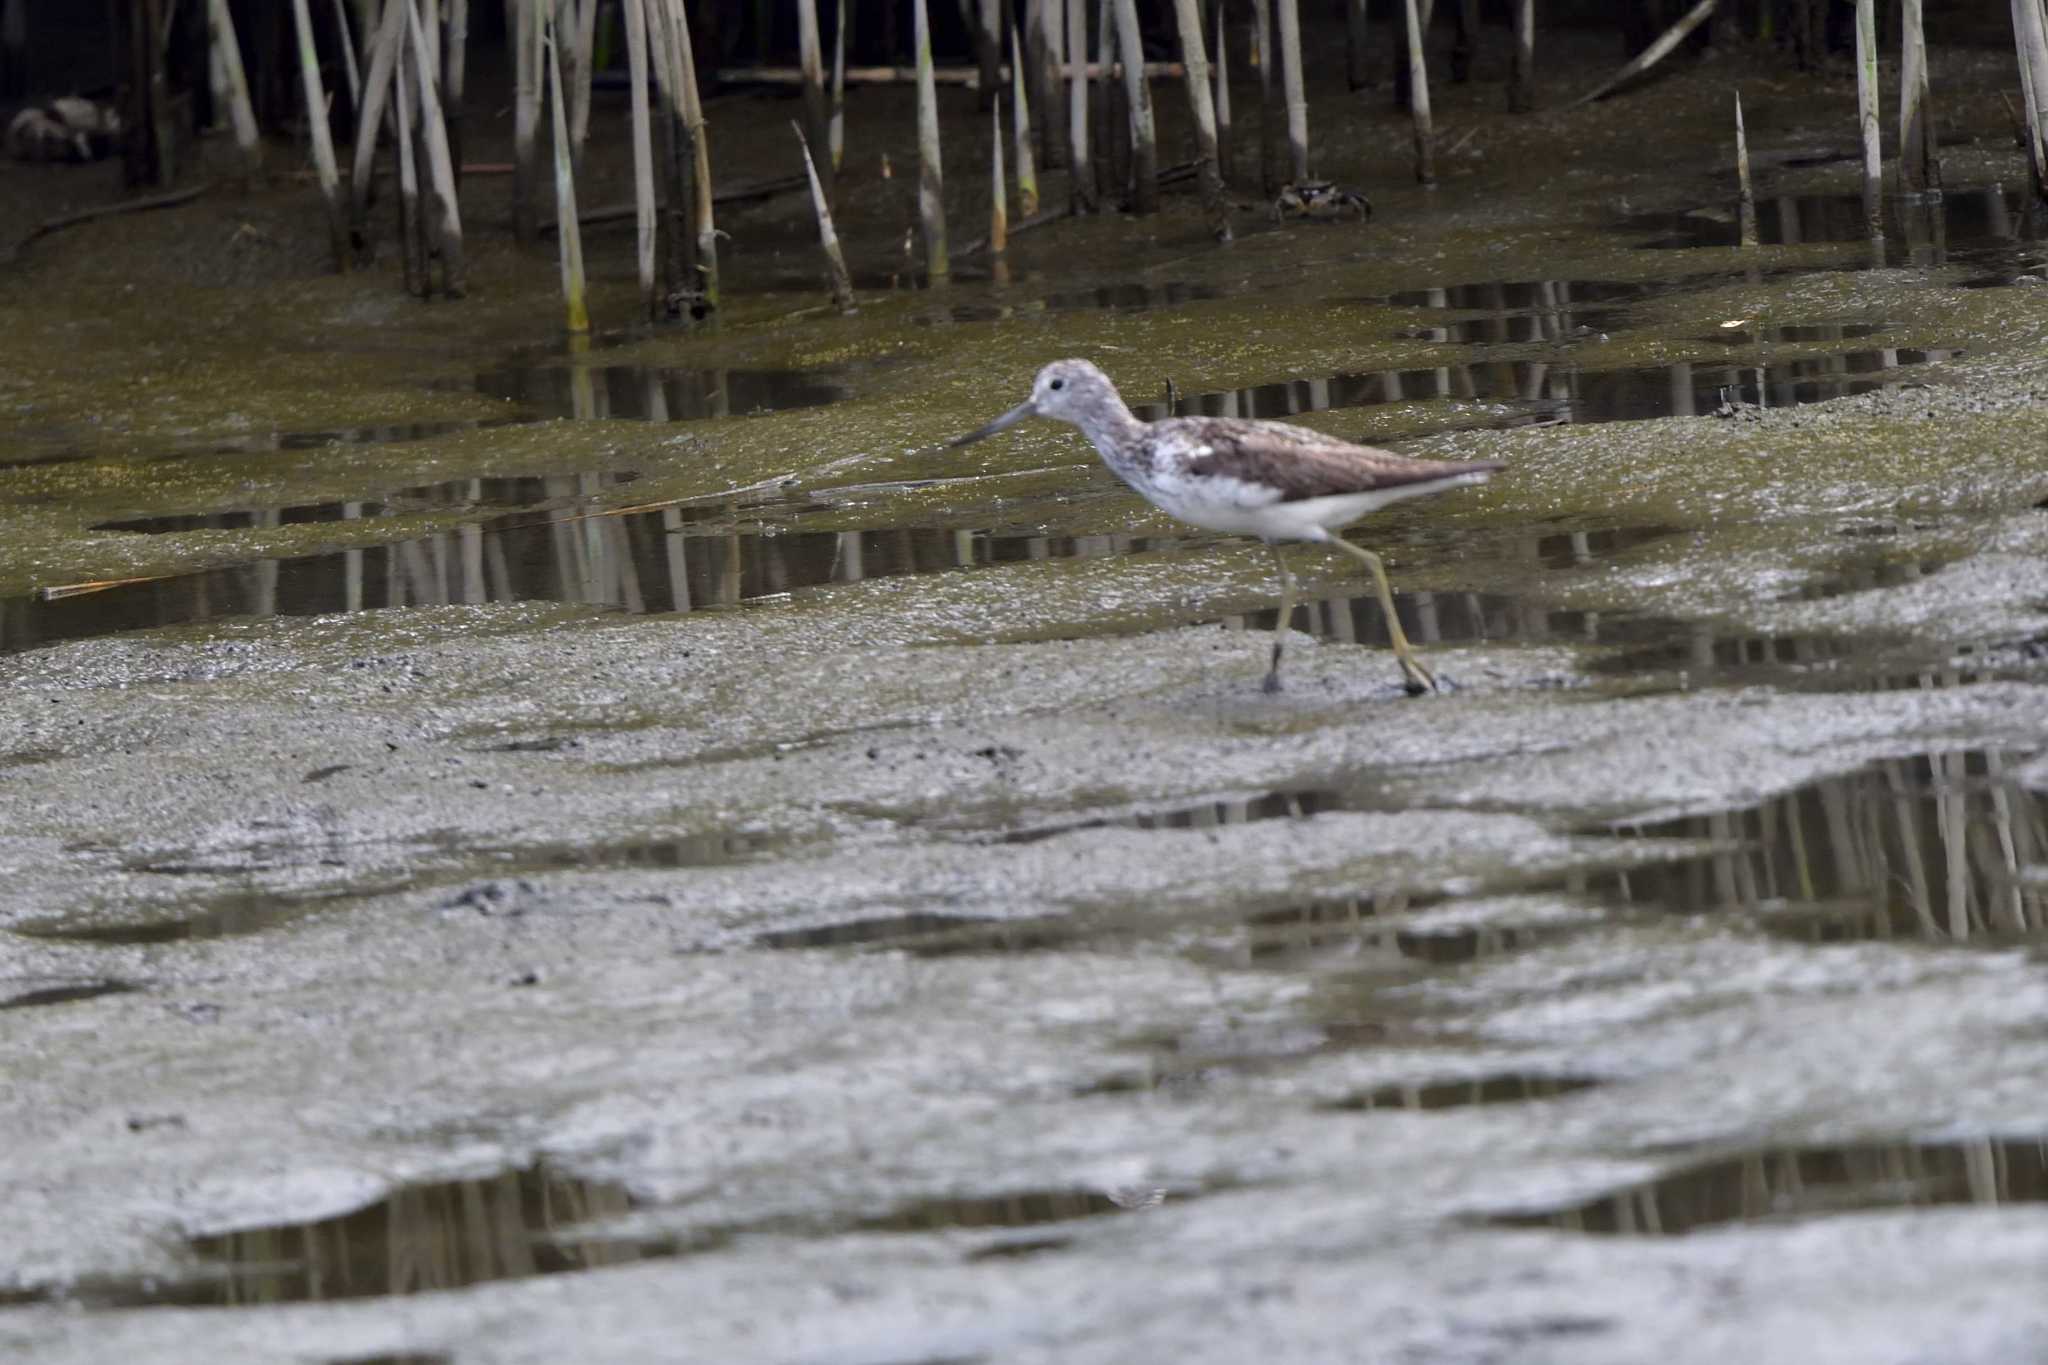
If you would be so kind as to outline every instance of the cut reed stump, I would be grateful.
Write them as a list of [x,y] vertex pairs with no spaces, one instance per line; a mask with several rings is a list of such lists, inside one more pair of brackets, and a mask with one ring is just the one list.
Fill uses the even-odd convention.
[[914,36],[918,74],[917,97],[917,123],[919,150],[919,178],[918,201],[928,276],[934,284],[950,277],[944,214],[940,135],[932,68],[928,0],[914,0]]
[[[1158,209],[1158,158],[1154,117],[1148,83],[1142,66],[1134,61],[1123,62],[1124,88],[1128,107],[1132,153],[1133,208],[1142,215]],[[1119,48],[1125,55],[1142,52],[1135,0],[1113,0]],[[1036,194],[1020,205],[1020,211],[1028,218],[1036,209]]]
[[835,306],[843,314],[850,314],[857,311],[851,280],[833,224],[829,202],[803,129],[793,120],[790,125],[799,142],[803,157],[815,215],[818,223],[821,248],[827,260],[831,290]]
[[1210,74],[1196,0],[1175,0],[1175,15],[1183,53],[1184,79],[1196,128],[1198,172],[1202,200],[1213,236],[1220,242],[1229,242],[1233,236],[1220,168],[1216,124],[1210,88]]

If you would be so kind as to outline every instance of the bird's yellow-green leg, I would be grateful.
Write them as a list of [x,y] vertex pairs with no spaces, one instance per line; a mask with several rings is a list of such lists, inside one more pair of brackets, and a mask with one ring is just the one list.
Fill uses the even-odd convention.
[[1439,689],[1436,678],[1414,655],[1400,623],[1387,577],[1381,560],[1378,555],[1333,535],[1325,543],[1362,561],[1372,574],[1378,598],[1387,622],[1392,648],[1403,671],[1407,690],[1412,696]]
[[1294,606],[1295,580],[1285,563],[1277,544],[1268,542],[1267,547],[1271,553],[1281,580],[1282,594],[1272,647],[1270,667],[1262,685],[1266,693],[1278,693],[1282,688],[1280,674],[1285,638],[1288,631]]

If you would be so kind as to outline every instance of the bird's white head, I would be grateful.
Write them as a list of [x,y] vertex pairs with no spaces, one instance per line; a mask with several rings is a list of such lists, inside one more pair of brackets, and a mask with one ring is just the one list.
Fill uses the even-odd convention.
[[1030,398],[978,430],[949,443],[958,447],[986,438],[1035,415],[1070,422],[1086,430],[1101,419],[1128,413],[1109,378],[1094,364],[1084,359],[1072,358],[1050,362],[1037,374]]

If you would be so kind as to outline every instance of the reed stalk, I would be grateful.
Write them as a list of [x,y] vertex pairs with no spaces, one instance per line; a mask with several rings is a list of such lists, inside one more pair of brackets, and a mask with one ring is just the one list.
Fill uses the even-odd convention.
[[401,7],[406,0],[387,0],[387,17],[397,17],[400,25],[394,58],[395,88],[392,107],[399,176],[399,231],[404,287],[409,294],[424,297],[429,289],[428,267],[422,238],[417,166],[413,133],[415,123],[413,86],[409,78],[410,63]]
[[847,0],[837,0],[837,21],[835,31],[828,146],[829,158],[835,176],[843,167],[847,33],[849,17]]
[[1428,75],[1422,44],[1423,28],[1418,12],[1417,0],[1402,0],[1405,7],[1409,95],[1413,127],[1417,182],[1426,187],[1434,186],[1433,135],[1428,86]]
[[818,222],[821,247],[827,259],[834,304],[842,314],[850,314],[857,311],[851,280],[833,224],[829,202],[801,125],[792,120],[791,124],[802,149],[814,210]]
[[1114,20],[1108,0],[1089,0],[1094,14],[1094,60],[1088,71],[1091,88],[1090,127],[1098,195],[1112,198],[1120,181],[1119,126],[1114,122],[1116,45]]
[[444,117],[451,154],[451,160],[459,186],[463,160],[464,100],[466,85],[467,51],[469,20],[469,0],[448,0],[446,12],[446,45],[442,55]]
[[1234,177],[1232,122],[1229,83],[1228,49],[1225,24],[1225,6],[1219,3],[1216,8],[1215,36],[1216,48],[1214,64],[1214,94],[1218,139],[1219,176],[1227,182]]
[[1252,0],[1254,14],[1253,41],[1260,86],[1259,157],[1262,192],[1269,196],[1274,195],[1282,183],[1276,141],[1283,119],[1278,83],[1275,78],[1271,0]]
[[1302,62],[1300,27],[1297,0],[1277,0],[1277,8],[1281,64],[1291,176],[1296,182],[1309,179],[1307,111]]
[[557,218],[559,226],[559,253],[567,329],[571,335],[586,335],[590,330],[586,283],[575,194],[571,144],[558,51],[558,11],[550,10],[544,21],[551,103]]
[[536,69],[537,37],[539,26],[538,6],[545,0],[508,0],[512,8],[509,39],[514,53],[514,157],[513,212],[515,239],[524,246],[537,238],[537,137],[540,85]]
[[657,286],[655,193],[649,99],[650,88],[647,19],[643,0],[622,0],[628,49],[631,150],[634,175],[636,214],[636,259],[644,314],[651,320],[658,320],[665,312]]
[[338,41],[343,60],[344,74],[349,94],[351,112],[360,108],[360,79],[353,38],[345,0],[334,0]]
[[[1114,0],[1119,51],[1124,54],[1123,73],[1133,155],[1133,204],[1138,214],[1156,213],[1159,199],[1158,162],[1155,125],[1149,86],[1142,63],[1134,58],[1142,53],[1141,36],[1134,0]],[[1035,198],[1020,205],[1020,212],[1027,217],[1036,211]]]
[[993,256],[1000,257],[1005,254],[1007,245],[1007,192],[1001,108],[999,101],[992,111],[991,206],[989,249]]
[[332,250],[336,272],[345,272],[348,266],[348,236],[338,171],[328,118],[327,106],[318,69],[318,57],[307,0],[293,0],[292,11],[297,41],[302,88],[309,128],[312,154],[322,196],[326,203]]
[[425,36],[418,12],[411,0],[397,0],[405,6],[414,55],[419,59],[414,69],[418,86],[421,129],[427,150],[432,203],[428,220],[441,260],[443,294],[459,299],[467,290],[459,206],[454,169],[435,76],[435,67],[427,62],[433,51]]
[[1044,54],[1046,97],[1039,106],[1045,113],[1041,135],[1041,165],[1050,169],[1066,165],[1065,145],[1056,134],[1054,112],[1066,78],[1065,0],[1047,0],[1041,16],[1046,35]]
[[207,21],[212,42],[221,62],[223,76],[228,92],[228,105],[234,136],[245,174],[252,182],[261,175],[262,165],[261,147],[238,42],[227,0],[207,0]]
[[1741,99],[1738,88],[1734,95],[1736,149],[1739,196],[1740,246],[1754,249],[1758,244],[1757,220]]
[[919,152],[918,205],[925,249],[928,278],[936,284],[950,277],[943,198],[943,177],[936,89],[933,79],[928,0],[914,0],[914,39],[918,74],[917,97],[917,121]]
[[1002,0],[975,0],[972,6],[973,20],[973,38],[976,55],[979,84],[983,106],[992,108],[1000,99],[1001,32],[997,17],[1002,7]]
[[1534,0],[1513,0],[1513,28],[1514,42],[1512,72],[1508,93],[1508,105],[1511,112],[1529,112],[1535,108],[1534,75],[1534,51],[1535,29]]
[[665,0],[651,0],[646,7],[654,82],[660,93],[659,120],[660,132],[659,173],[666,188],[659,197],[658,246],[662,267],[664,315],[674,315],[683,295],[693,289],[693,272],[687,259],[692,239],[686,224],[689,206],[687,138],[681,111],[676,47],[673,32],[672,6]]
[[1874,0],[1856,0],[1855,24],[1858,118],[1863,154],[1863,207],[1872,234],[1881,231],[1882,164],[1879,125],[1879,105]]
[[2048,199],[2048,29],[2040,0],[2012,0],[2016,41],[2021,69],[2024,110],[2027,122],[2027,141],[2035,172],[2036,194]]
[[[1028,218],[1038,214],[1040,201],[1036,175],[1028,95],[1026,90],[1025,69],[1019,63],[1020,54],[1016,29],[1012,26],[1009,32],[1011,67],[1011,84],[1020,216]],[[1119,4],[1128,4],[1131,0],[1119,0]]]
[[560,0],[576,6],[575,40],[572,49],[576,65],[570,75],[569,110],[572,153],[579,171],[588,139],[598,0]]
[[[817,0],[797,0],[799,59],[804,78],[802,84],[806,148],[812,143],[830,147],[821,33],[818,21]],[[828,199],[833,168],[829,160],[825,171]]]
[[1175,15],[1183,54],[1184,80],[1192,110],[1197,142],[1197,170],[1203,204],[1213,236],[1220,242],[1232,241],[1229,210],[1220,172],[1215,116],[1210,87],[1210,74],[1196,0],[1175,0]]
[[1565,105],[1565,109],[1576,108],[1600,98],[1618,86],[1653,67],[1678,46],[1680,42],[1713,13],[1719,0],[1701,0],[1662,34],[1647,48],[1593,88]]
[[1899,129],[1900,188],[1907,193],[1939,192],[1942,182],[1941,170],[1929,119],[1929,77],[1924,33],[1922,0],[1902,0]]
[[1086,11],[1083,0],[1064,0],[1066,16],[1065,27],[1069,116],[1068,146],[1070,205],[1074,213],[1094,213],[1099,205],[1089,138]]
[[666,0],[671,6],[680,70],[684,115],[690,142],[694,199],[692,222],[696,244],[696,268],[699,274],[698,289],[706,316],[715,316],[720,302],[720,276],[716,237],[712,176],[707,132],[694,60],[693,41],[681,0]]

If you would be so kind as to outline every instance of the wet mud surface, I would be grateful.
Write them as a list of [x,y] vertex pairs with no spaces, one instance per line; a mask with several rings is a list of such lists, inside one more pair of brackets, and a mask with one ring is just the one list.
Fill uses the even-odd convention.
[[[1372,224],[1276,227],[1249,209],[1235,246],[1209,247],[1193,202],[1020,233],[1005,281],[974,260],[943,290],[902,269],[903,183],[849,176],[843,226],[867,291],[853,319],[817,307],[802,215],[773,202],[735,215],[732,308],[717,333],[614,331],[579,349],[553,338],[553,266],[483,238],[471,301],[422,311],[387,281],[319,273],[319,225],[294,189],[47,240],[0,278],[24,322],[0,351],[0,938],[1,1356],[238,1360],[1182,1360],[2015,1362],[2048,1356],[2048,1310],[2028,1267],[2048,1249],[2048,377],[2040,218],[1994,104],[1958,111],[1941,202],[1888,201],[1883,239],[1865,237],[1850,164],[1813,127],[1852,128],[1847,82],[1764,71],[1744,94],[1764,176],[1763,247],[1737,249],[1721,126],[1725,66],[1704,65],[1590,110],[1506,119],[1493,87],[1450,87],[1442,117],[1475,127],[1433,198],[1405,186],[1394,116],[1355,100],[1327,120],[1329,173],[1373,187]],[[1259,691],[1278,592],[1263,548],[1173,523],[1122,490],[1070,430],[1037,423],[960,453],[941,446],[1014,402],[1046,359],[1091,355],[1149,418],[1175,411],[1281,418],[1419,454],[1506,461],[1493,484],[1387,510],[1350,534],[1387,555],[1402,625],[1448,687],[1407,699],[1376,598],[1343,558],[1300,546],[1286,692]],[[124,231],[159,243],[149,309],[98,304]],[[631,310],[630,234],[592,243],[600,316]],[[2002,83],[2009,55],[1941,52],[1936,81]],[[871,92],[898,168],[908,107]],[[1643,127],[1670,139],[1667,164],[1641,165]]]

